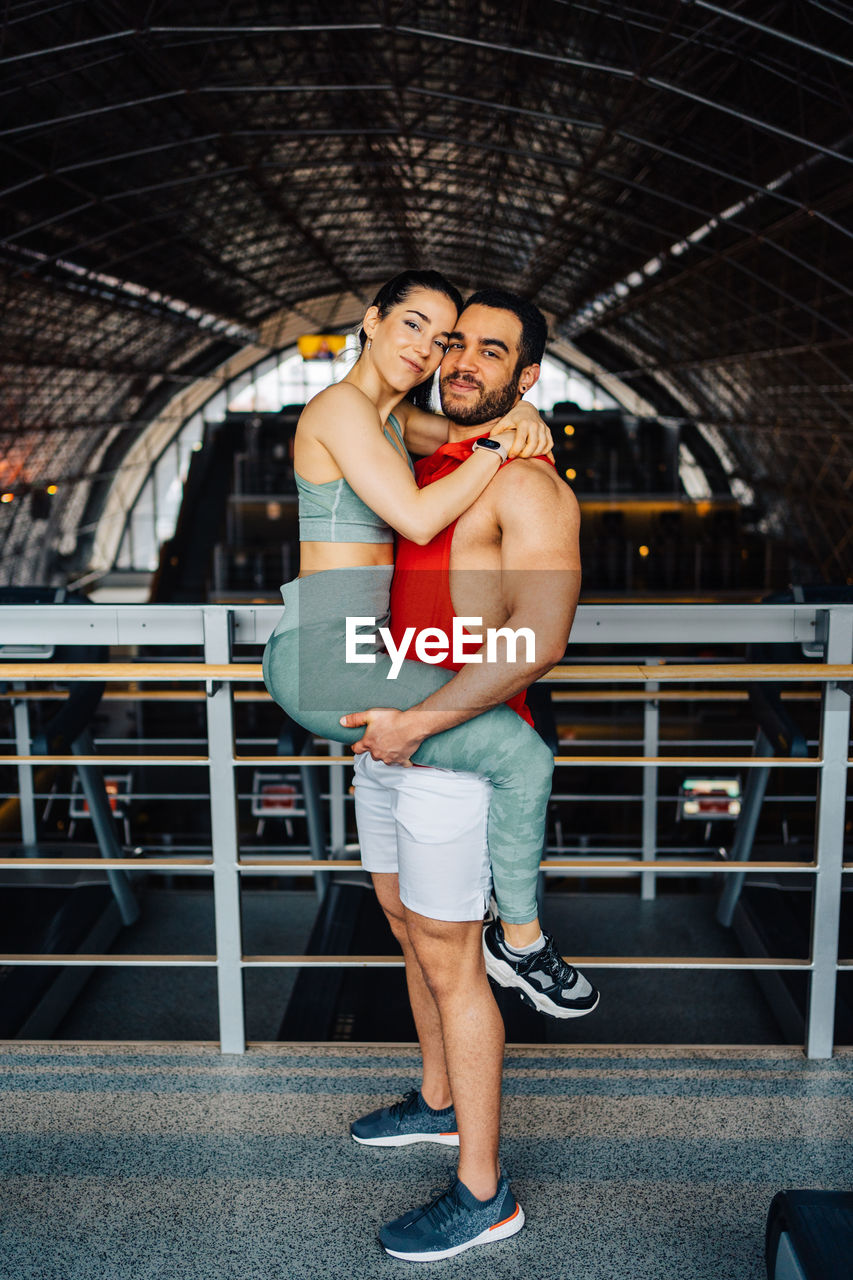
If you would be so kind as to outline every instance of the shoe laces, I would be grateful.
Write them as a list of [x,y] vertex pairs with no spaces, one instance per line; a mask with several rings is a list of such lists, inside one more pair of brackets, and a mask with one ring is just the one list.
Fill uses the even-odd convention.
[[444,1188],[430,1192],[435,1197],[423,1208],[423,1217],[428,1218],[435,1227],[440,1228],[447,1226],[462,1212],[464,1208],[457,1196],[455,1181],[449,1188]]
[[576,970],[564,960],[557,950],[551,935],[545,935],[545,942],[544,946],[524,959],[518,967],[520,973],[526,974],[535,969],[544,970],[560,987],[570,987],[576,981]]
[[412,1089],[405,1094],[403,1098],[389,1107],[389,1114],[395,1121],[399,1121],[406,1115],[414,1111],[419,1109],[418,1096],[418,1089]]

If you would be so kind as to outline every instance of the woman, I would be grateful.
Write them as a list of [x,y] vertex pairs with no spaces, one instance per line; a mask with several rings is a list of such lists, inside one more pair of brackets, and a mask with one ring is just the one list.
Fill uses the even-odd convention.
[[[361,628],[375,618],[374,631],[386,623],[393,564],[393,530],[424,545],[474,503],[498,470],[504,453],[478,448],[450,475],[418,490],[406,447],[428,454],[446,440],[445,419],[424,412],[418,403],[441,360],[461,306],[460,294],[436,272],[405,272],[385,285],[364,317],[361,358],[343,381],[317,395],[302,413],[296,435],[294,461],[300,498],[301,576],[281,588],[286,610],[264,653],[264,679],[271,694],[290,716],[318,736],[353,743],[364,730],[341,728],[339,717],[345,711],[374,705],[405,709],[422,702],[452,678],[452,671],[408,660],[395,680],[386,679],[391,660],[376,646],[368,653],[360,636],[358,661],[346,649],[346,619],[358,619]],[[488,835],[496,897],[502,920],[520,924],[536,920],[536,888],[553,763],[552,754],[531,727],[503,705],[423,742],[412,758],[418,764],[485,774],[493,783]],[[532,456],[551,446],[538,431],[504,435],[522,420],[517,410],[490,432],[492,438],[504,436],[512,456]]]

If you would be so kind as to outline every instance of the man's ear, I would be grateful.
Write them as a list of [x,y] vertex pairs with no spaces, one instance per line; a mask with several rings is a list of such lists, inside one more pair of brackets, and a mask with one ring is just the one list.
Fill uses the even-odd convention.
[[535,385],[539,378],[541,369],[539,364],[532,364],[525,367],[522,371],[519,380],[519,392],[523,395]]
[[368,339],[372,338],[380,319],[379,310],[377,306],[370,306],[366,312],[362,324],[362,326]]

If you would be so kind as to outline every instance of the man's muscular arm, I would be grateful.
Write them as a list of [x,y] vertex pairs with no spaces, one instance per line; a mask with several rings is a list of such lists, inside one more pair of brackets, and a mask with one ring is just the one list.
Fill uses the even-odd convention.
[[502,703],[530,685],[563,657],[580,590],[579,511],[573,494],[544,463],[515,462],[501,473],[495,509],[501,533],[501,590],[509,614],[503,626],[510,629],[529,628],[535,635],[535,661],[526,662],[523,638],[518,647],[518,661],[507,662],[505,643],[498,642],[498,661],[466,664],[449,683],[407,712],[378,707],[342,718],[347,726],[368,725],[366,734],[354,747],[355,752],[366,751],[387,763],[405,763],[425,738],[470,719]]

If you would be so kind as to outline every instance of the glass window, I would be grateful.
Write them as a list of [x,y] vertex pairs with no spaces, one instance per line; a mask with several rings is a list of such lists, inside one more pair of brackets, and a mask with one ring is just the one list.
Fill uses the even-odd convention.
[[319,391],[343,378],[350,369],[357,350],[357,340],[350,335],[344,352],[335,361],[305,360],[291,349],[281,354],[273,365],[268,360],[257,366],[248,382],[235,381],[227,391],[229,412],[276,412],[286,405],[307,403]]
[[132,551],[132,539],[130,522],[127,523],[116,559],[116,567],[120,570],[132,570],[135,566]]
[[195,413],[181,430],[177,439],[179,458],[179,473],[182,486],[186,481],[192,456],[194,452],[201,448],[204,430],[204,423],[201,413]]
[[135,503],[130,522],[132,542],[134,568],[153,572],[157,568],[159,547],[155,535],[155,527],[154,482],[152,477],[146,482]]
[[171,537],[174,532],[183,494],[183,487],[179,473],[177,444],[173,442],[161,456],[156,465],[154,474],[155,494],[155,530],[157,547]]

